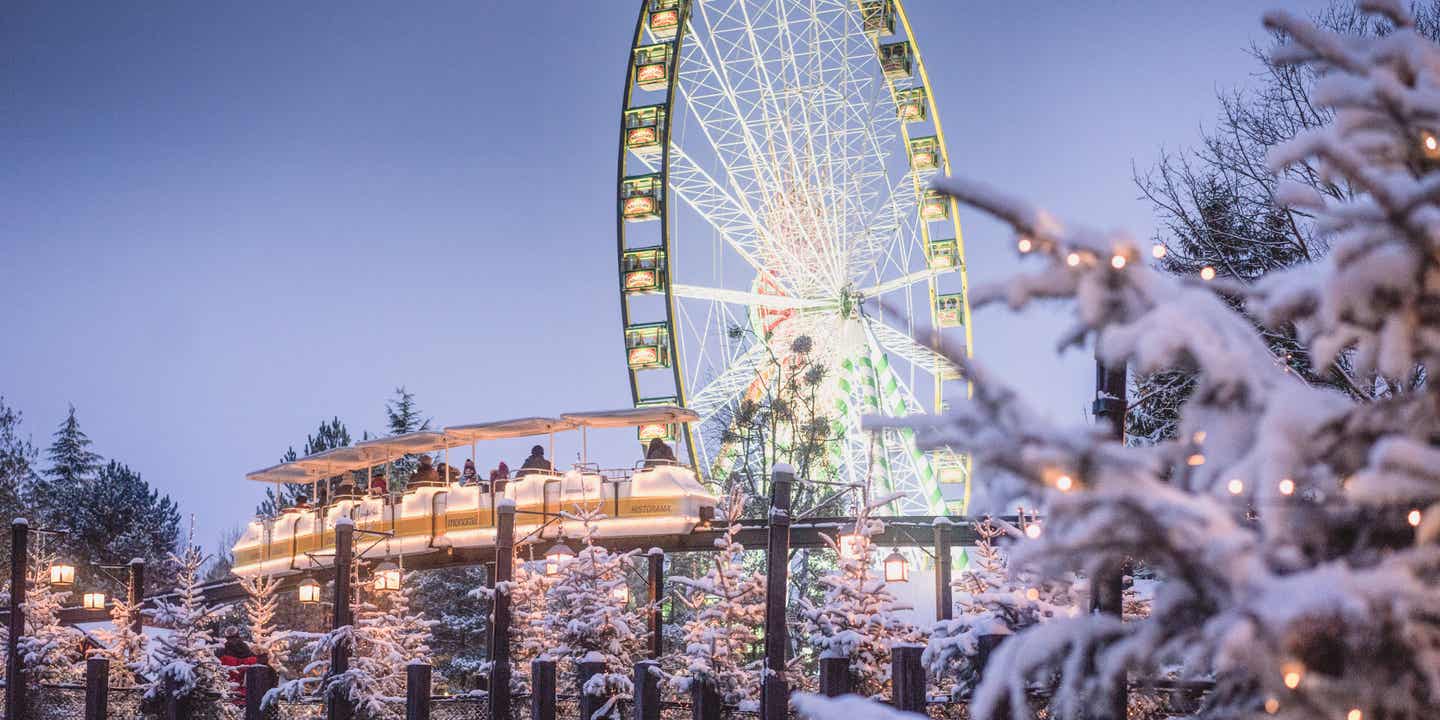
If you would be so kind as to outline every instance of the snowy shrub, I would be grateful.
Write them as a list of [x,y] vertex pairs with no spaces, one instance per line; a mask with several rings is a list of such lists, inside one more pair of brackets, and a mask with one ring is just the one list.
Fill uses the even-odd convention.
[[[1268,715],[1285,718],[1427,718],[1440,706],[1440,454],[1440,398],[1427,376],[1440,354],[1440,47],[1416,33],[1407,11],[1394,0],[1367,0],[1361,5],[1394,25],[1391,32],[1369,37],[1339,37],[1283,12],[1267,14],[1265,23],[1285,37],[1272,59],[1319,72],[1314,100],[1335,113],[1333,122],[1277,147],[1270,158],[1273,171],[1305,159],[1330,181],[1347,183],[1355,194],[1328,198],[1292,183],[1280,183],[1276,199],[1313,219],[1333,250],[1322,260],[1247,281],[1214,279],[1214,272],[1179,278],[1149,268],[1132,236],[1068,227],[1050,215],[973,183],[947,178],[938,187],[1010,224],[1038,271],[974,293],[978,305],[1002,300],[1016,309],[1052,297],[1073,301],[1076,323],[1061,340],[1061,348],[1092,342],[1101,361],[1145,374],[1174,369],[1193,373],[1195,388],[1180,408],[1177,438],[1148,447],[1124,447],[1098,428],[1061,426],[1039,415],[956,348],[943,349],[973,382],[973,398],[942,416],[882,420],[882,425],[915,427],[922,448],[967,448],[994,476],[1000,496],[1044,498],[1044,533],[1015,550],[1014,561],[1054,578],[1077,569],[1094,578],[1118,557],[1135,558],[1159,578],[1148,616],[1127,621],[1096,615],[1057,619],[1026,629],[999,647],[971,708],[977,717],[1021,716],[1030,685],[1053,685],[1052,716],[1077,717],[1129,678],[1174,671],[1186,678],[1213,678],[1218,685],[1198,715],[1209,718]],[[1359,401],[1305,381],[1284,365],[1233,302],[1268,326],[1290,324],[1309,351],[1316,374],[1353,373],[1345,383],[1365,390]]]
[[77,629],[62,624],[58,615],[62,604],[70,595],[70,591],[56,591],[49,583],[49,568],[56,560],[52,554],[41,552],[34,555],[28,569],[29,584],[22,610],[25,616],[25,634],[17,641],[28,681],[33,684],[47,684],[79,682],[83,677],[82,636]]
[[[143,611],[155,624],[170,631],[153,640],[140,667],[140,674],[149,681],[145,695],[146,701],[152,704],[166,698],[190,698],[205,694],[224,694],[229,688],[228,675],[220,662],[216,651],[220,645],[207,629],[218,610],[206,603],[201,589],[200,572],[204,559],[200,549],[191,542],[181,554],[170,557],[179,569],[174,601],[160,600],[154,609]],[[190,536],[193,542],[193,527]]]

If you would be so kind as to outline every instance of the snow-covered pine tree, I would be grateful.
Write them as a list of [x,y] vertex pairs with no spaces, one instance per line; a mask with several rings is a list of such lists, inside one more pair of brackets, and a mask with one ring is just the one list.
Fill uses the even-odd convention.
[[682,626],[683,645],[676,664],[681,666],[675,678],[677,689],[686,689],[691,678],[707,678],[713,681],[726,704],[739,705],[758,697],[760,677],[756,647],[760,640],[756,629],[763,626],[765,613],[765,580],[763,574],[745,569],[745,548],[736,538],[745,509],[742,495],[738,492],[731,495],[725,508],[726,534],[714,541],[718,552],[706,556],[713,563],[704,576],[698,578],[672,577],[671,581],[687,589],[680,596],[693,613]]
[[1007,537],[1017,543],[1026,542],[1022,529],[1001,520],[984,518],[973,523],[977,539],[971,555],[971,566],[951,582],[955,603],[961,613],[955,619],[936,622],[932,629],[923,659],[936,682],[950,682],[949,692],[954,696],[968,696],[980,679],[979,666],[989,636],[991,642],[1037,624],[1059,617],[1073,617],[1079,614],[1074,582],[1045,582],[1010,567],[1000,540]]
[[136,671],[142,666],[146,653],[146,638],[143,633],[135,632],[132,624],[142,610],[128,602],[126,596],[116,595],[111,597],[110,627],[95,632],[101,649],[95,652],[109,660],[109,682],[112,687],[133,687],[140,684]]
[[[547,594],[557,578],[545,575],[543,560],[525,560],[518,554],[519,548],[513,566],[513,578],[503,589],[509,593],[511,605],[511,659],[512,663],[511,684],[514,692],[529,692],[530,661],[553,657],[558,643],[551,624],[547,622]],[[489,604],[489,589],[477,588],[470,596]],[[476,663],[476,670],[488,672],[489,662]],[[502,588],[497,584],[496,592]]]
[[49,582],[49,568],[55,561],[54,555],[43,549],[33,555],[28,565],[28,587],[25,602],[22,607],[25,617],[26,634],[17,641],[25,667],[28,682],[33,685],[76,682],[83,678],[82,634],[74,628],[60,623],[59,612],[63,603],[72,593],[53,589]]
[[432,570],[409,573],[407,582],[415,582],[415,594],[412,598],[412,606],[427,616],[435,619],[436,623],[431,629],[431,644],[436,672],[452,690],[475,687],[477,680],[486,674],[489,665],[485,662],[485,639],[489,629],[490,600],[482,593],[471,593],[485,583],[485,570],[481,566]]
[[[24,501],[38,477],[36,470],[38,459],[38,450],[28,437],[21,434],[22,412],[6,404],[4,397],[0,395],[0,518],[12,519],[26,515]],[[8,543],[0,547],[0,566],[8,567],[10,554]]]
[[583,546],[576,555],[561,561],[546,596],[546,610],[541,623],[556,641],[553,654],[561,663],[560,673],[573,673],[578,663],[588,659],[604,662],[606,671],[591,679],[589,692],[624,698],[633,694],[632,665],[642,654],[647,631],[642,604],[629,602],[626,576],[638,550],[614,554],[595,542],[595,521],[606,516],[599,509],[587,510],[578,508],[566,518],[581,521],[585,527]]
[[85,486],[95,478],[101,466],[102,457],[90,449],[92,442],[79,426],[75,407],[70,405],[66,418],[52,436],[54,440],[45,453],[50,465],[31,486],[27,502],[43,526],[55,529],[67,529],[68,509],[71,494],[85,493]]
[[891,647],[897,643],[922,643],[924,634],[897,613],[911,607],[899,603],[887,587],[882,573],[877,572],[878,560],[871,538],[884,530],[884,523],[869,516],[875,509],[893,502],[898,495],[860,506],[852,533],[838,540],[825,536],[826,543],[839,555],[836,569],[820,579],[824,592],[823,601],[818,605],[803,597],[798,603],[801,622],[800,636],[823,656],[849,658],[854,692],[867,696],[879,696],[888,692],[891,669]]
[[200,574],[204,559],[199,547],[194,546],[193,521],[185,548],[181,554],[172,556],[172,561],[179,568],[174,600],[160,600],[155,608],[141,611],[157,625],[169,631],[149,641],[150,648],[141,667],[141,674],[150,681],[145,694],[146,701],[156,702],[166,698],[195,698],[202,694],[223,694],[229,689],[228,677],[216,654],[219,644],[208,629],[218,610],[206,603],[201,589]]
[[254,578],[236,578],[247,594],[245,613],[251,651],[274,667],[283,668],[288,660],[287,653],[286,633],[276,628],[275,617],[280,601],[278,580],[272,576],[258,576]]
[[[1397,0],[1363,0],[1361,7],[1393,25],[1389,33],[1366,37],[1340,37],[1284,12],[1266,14],[1266,24],[1286,38],[1271,58],[1318,71],[1315,101],[1334,112],[1334,121],[1276,148],[1269,157],[1272,172],[1304,158],[1323,175],[1353,187],[1353,197],[1328,198],[1290,182],[1277,187],[1283,205],[1311,214],[1333,250],[1324,260],[1258,278],[1250,285],[1157,273],[1130,235],[1068,228],[1052,216],[972,182],[942,180],[939,188],[1010,223],[1040,270],[974,294],[978,305],[1002,299],[1019,308],[1038,298],[1074,300],[1077,318],[1062,347],[1093,340],[1101,360],[1142,373],[1177,367],[1193,371],[1198,386],[1181,408],[1178,439],[1145,448],[1124,448],[1099,429],[1066,427],[1050,422],[955,348],[943,348],[973,382],[974,398],[940,417],[884,420],[884,424],[915,427],[921,446],[968,448],[979,467],[993,468],[996,494],[1044,498],[1045,529],[1039,540],[1016,549],[1015,561],[1049,574],[1083,568],[1092,576],[1116,555],[1136,558],[1160,577],[1149,616],[1124,622],[1103,615],[1057,620],[1027,629],[1000,646],[971,708],[980,719],[1025,711],[1016,701],[1031,683],[1056,684],[1051,716],[1074,717],[1126,679],[1172,667],[1217,683],[1199,717],[1370,718],[1405,720],[1432,717],[1440,699],[1436,648],[1440,635],[1440,456],[1440,387],[1416,380],[1440,362],[1440,138],[1440,48],[1416,32],[1406,9]],[[1362,401],[1302,382],[1221,295],[1242,300],[1251,316],[1271,327],[1292,322],[1318,373],[1347,356],[1359,385],[1386,389],[1382,397]],[[1073,477],[1067,492],[1055,485],[1060,472]]]

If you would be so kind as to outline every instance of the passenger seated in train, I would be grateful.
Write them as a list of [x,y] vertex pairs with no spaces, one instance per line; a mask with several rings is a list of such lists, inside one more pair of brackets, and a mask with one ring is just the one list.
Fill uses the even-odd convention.
[[316,507],[326,507],[330,501],[330,478],[325,478],[318,483],[316,487]]
[[553,465],[544,455],[544,447],[540,445],[535,445],[517,473],[517,478],[522,478],[541,471],[553,471]]
[[482,492],[487,492],[502,493],[508,484],[509,476],[509,470],[508,466],[505,462],[501,461],[496,468],[490,472],[488,483],[482,483]]
[[470,485],[477,484],[479,480],[478,474],[474,464],[473,459],[467,459],[464,465],[460,480],[461,485]]
[[431,486],[440,484],[440,477],[433,464],[433,458],[428,455],[421,455],[419,461],[419,465],[416,471],[409,480],[408,486]]
[[459,471],[446,463],[442,462],[436,465],[437,472],[442,483],[447,485],[458,482],[459,478]]
[[304,494],[300,494],[296,496],[295,504],[289,508],[285,508],[283,512],[296,512],[311,509],[308,496]]
[[384,471],[377,469],[372,473],[369,485],[369,492],[372,497],[385,496],[388,492],[388,483]]
[[347,475],[340,480],[335,496],[337,500],[353,497],[357,495],[356,489],[353,480]]
[[661,465],[676,465],[676,457],[672,449],[661,438],[657,437],[651,439],[647,449],[643,468],[648,469]]

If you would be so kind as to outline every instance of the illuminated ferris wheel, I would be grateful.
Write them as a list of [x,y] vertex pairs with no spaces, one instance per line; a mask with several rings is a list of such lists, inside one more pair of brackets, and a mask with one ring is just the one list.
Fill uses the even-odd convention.
[[955,454],[918,452],[908,430],[868,432],[859,423],[866,414],[906,415],[940,409],[945,393],[966,388],[957,368],[914,338],[962,332],[967,349],[971,340],[962,238],[954,201],[928,189],[930,178],[951,168],[940,120],[913,29],[899,0],[643,0],[628,62],[619,152],[617,226],[622,314],[629,379],[635,404],[681,404],[698,412],[701,421],[678,427],[641,428],[641,440],[656,436],[683,442],[693,463],[709,477],[743,461],[729,428],[742,402],[768,397],[790,366],[823,366],[825,376],[812,391],[825,418],[829,466],[843,482],[867,483],[874,491],[905,491],[904,513],[963,512],[969,497],[969,459]]

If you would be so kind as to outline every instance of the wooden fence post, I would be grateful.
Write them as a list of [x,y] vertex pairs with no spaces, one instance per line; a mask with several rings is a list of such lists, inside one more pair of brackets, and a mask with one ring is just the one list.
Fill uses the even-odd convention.
[[722,700],[713,680],[707,677],[698,677],[691,683],[692,715],[692,720],[721,720]]
[[277,680],[276,674],[273,668],[267,665],[257,664],[248,667],[245,673],[244,681],[245,685],[245,703],[244,720],[265,720],[265,715],[262,709],[262,705],[265,695],[276,686]]
[[848,657],[838,656],[822,656],[819,661],[819,678],[820,690],[823,695],[829,697],[836,697],[851,692],[850,671],[850,661]]
[[[350,518],[341,516],[335,523],[334,587],[335,591],[331,630],[354,624],[351,609],[351,573],[354,562],[354,523]],[[327,720],[351,720],[354,716],[354,705],[347,693],[337,685],[333,687],[327,698]],[[351,649],[349,640],[343,640],[334,644],[331,655],[331,663],[326,676],[331,677],[348,671]]]
[[654,661],[644,661],[634,664],[634,720],[660,720],[660,693],[658,671],[658,664]]
[[953,524],[949,518],[942,516],[933,520],[934,534],[934,547],[936,562],[935,582],[936,596],[936,620],[948,620],[953,618],[953,602],[951,582],[951,571],[952,565],[950,531]]
[[99,657],[91,657],[86,660],[85,681],[85,720],[106,720],[108,715],[109,663],[107,659]]
[[432,667],[428,664],[416,662],[407,665],[406,672],[407,679],[406,690],[406,720],[430,720],[432,681]]
[[579,716],[586,719],[591,718],[605,702],[606,696],[602,694],[591,694],[586,692],[585,687],[590,679],[596,675],[605,672],[605,663],[599,660],[583,659],[578,663],[577,674],[577,690],[579,694]]
[[556,661],[536,659],[531,662],[531,720],[556,720],[556,700],[557,694]]
[[775,465],[772,478],[766,565],[766,599],[764,644],[765,654],[761,684],[760,720],[786,720],[788,716],[788,687],[784,676],[788,646],[787,611],[791,485],[793,480],[793,469],[784,463]]
[[892,706],[899,711],[926,714],[926,676],[921,660],[923,646],[899,644],[892,647]]

